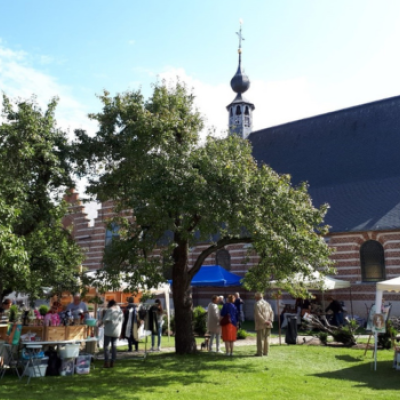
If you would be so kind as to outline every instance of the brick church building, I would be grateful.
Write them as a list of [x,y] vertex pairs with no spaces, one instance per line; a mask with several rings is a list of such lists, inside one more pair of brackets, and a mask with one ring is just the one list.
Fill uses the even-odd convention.
[[[243,73],[241,63],[241,45],[239,45],[239,62],[238,69],[230,84],[237,97],[227,106],[230,132],[241,136],[251,142],[255,159],[260,163],[266,163],[279,173],[290,174],[294,185],[305,181],[309,182],[309,192],[316,207],[327,202],[330,206],[325,221],[332,229],[325,239],[329,246],[335,249],[334,259],[337,270],[336,278],[351,281],[354,314],[366,316],[366,303],[369,307],[374,301],[376,282],[400,276],[400,96],[361,105],[252,132],[252,122],[255,106],[242,95],[251,86],[248,77]],[[68,217],[68,222],[73,224],[73,234],[78,243],[85,249],[86,257],[83,266],[91,270],[101,268],[103,250],[113,233],[106,230],[105,221],[113,215],[112,201],[103,203],[92,226],[76,193],[72,193],[67,199],[71,204],[71,213]],[[247,246],[231,245],[209,257],[205,264],[218,264],[239,275],[244,275],[251,264],[257,261],[256,254],[244,263],[247,256]],[[193,293],[194,301],[201,304],[208,304],[211,290],[195,289]],[[392,315],[400,315],[400,296],[396,294],[386,294],[385,299],[393,304]],[[333,295],[349,304],[349,290],[337,290]],[[247,305],[245,311],[251,316],[252,294],[241,293]],[[206,245],[199,245],[192,250],[193,261]]]

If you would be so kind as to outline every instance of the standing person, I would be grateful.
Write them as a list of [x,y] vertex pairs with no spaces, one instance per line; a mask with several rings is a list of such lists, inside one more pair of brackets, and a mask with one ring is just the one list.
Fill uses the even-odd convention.
[[240,330],[241,326],[241,322],[245,321],[244,320],[243,305],[243,301],[240,297],[240,295],[237,291],[237,293],[235,293],[235,299],[234,304],[237,309],[238,313],[238,327]]
[[3,320],[4,323],[8,321],[8,317],[5,314],[10,308],[12,304],[12,301],[9,299],[4,299],[0,307],[0,322],[2,322]]
[[75,294],[73,298],[73,302],[68,305],[66,309],[67,312],[70,311],[75,322],[76,321],[81,321],[79,320],[88,318],[88,310],[87,305],[81,300],[81,296],[79,293]]
[[61,324],[61,319],[58,313],[59,308],[62,306],[60,302],[55,301],[52,305],[50,309],[44,318],[44,322],[46,326],[60,326]]
[[218,305],[221,299],[217,295],[213,295],[211,301],[208,306],[207,324],[207,328],[210,335],[209,351],[212,351],[213,342],[215,337],[216,345],[216,352],[224,352],[220,350],[220,338],[221,334],[220,317],[220,311]]
[[123,321],[121,337],[127,339],[128,343],[128,352],[132,352],[132,346],[135,345],[135,350],[137,353],[139,344],[138,339],[138,329],[140,325],[140,321],[138,317],[138,308],[134,301],[133,297],[127,297],[128,304],[124,312],[124,321]]
[[344,322],[344,318],[343,313],[344,311],[342,306],[340,302],[336,300],[331,296],[330,296],[326,299],[331,302],[330,303],[326,309],[325,311],[328,312],[328,311],[332,311],[334,324],[339,327],[342,327]]
[[257,336],[257,352],[254,356],[259,356],[268,355],[270,338],[272,325],[274,317],[274,314],[270,304],[263,299],[263,295],[260,293],[256,293],[255,298],[254,312],[255,328]]
[[229,295],[225,304],[224,304],[220,314],[221,315],[220,322],[223,320],[226,315],[229,315],[231,322],[227,324],[222,325],[222,338],[225,343],[226,351],[226,356],[232,356],[234,344],[237,338],[237,329],[238,317],[237,310],[234,304],[233,304],[235,299],[234,295]]
[[[104,368],[113,368],[116,358],[116,343],[121,334],[122,323],[123,319],[123,312],[114,300],[110,300],[108,303],[107,308],[102,321],[104,325]],[[109,360],[109,356],[108,347],[111,342],[111,363]]]
[[161,344],[162,328],[164,321],[164,313],[162,305],[160,300],[156,299],[154,305],[150,309],[150,325],[152,333],[152,344],[151,351],[156,351],[155,344],[155,339],[157,336],[157,351],[161,351]]

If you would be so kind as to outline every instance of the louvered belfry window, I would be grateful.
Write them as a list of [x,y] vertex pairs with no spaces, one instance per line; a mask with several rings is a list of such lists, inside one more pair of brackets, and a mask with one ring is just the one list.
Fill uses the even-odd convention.
[[380,281],[385,279],[385,272],[384,251],[383,246],[377,241],[373,240],[369,240],[364,242],[360,249],[360,255],[362,278],[362,282],[373,282]]
[[221,249],[217,251],[216,256],[216,264],[221,266],[225,269],[229,271],[230,271],[231,267],[231,257],[229,253],[226,249]]

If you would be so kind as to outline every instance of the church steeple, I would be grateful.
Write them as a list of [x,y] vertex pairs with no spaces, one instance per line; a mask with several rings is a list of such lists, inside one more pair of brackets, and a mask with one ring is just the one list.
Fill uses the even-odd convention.
[[241,44],[244,39],[242,35],[242,23],[240,20],[240,30],[236,33],[239,37],[239,46],[238,50],[239,58],[238,69],[231,81],[232,90],[238,94],[230,105],[226,106],[229,113],[229,135],[236,134],[245,139],[252,132],[252,112],[255,108],[254,105],[245,99],[242,94],[248,90],[250,86],[250,81],[247,75],[242,70],[241,60],[242,50]]

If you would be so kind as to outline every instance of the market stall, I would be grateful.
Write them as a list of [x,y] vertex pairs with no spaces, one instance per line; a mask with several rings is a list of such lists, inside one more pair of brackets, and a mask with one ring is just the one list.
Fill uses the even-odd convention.
[[[165,303],[165,308],[167,312],[167,322],[168,342],[170,337],[170,319],[171,315],[170,308],[170,287],[169,283],[162,283],[156,287],[150,288],[146,288],[139,285],[137,289],[137,293],[133,294],[129,293],[128,288],[128,283],[122,280],[121,280],[118,286],[119,286],[118,290],[114,291],[113,292],[109,291],[105,293],[105,300],[107,301],[113,299],[117,301],[117,303],[123,304],[127,303],[127,297],[134,297],[135,304],[139,302],[144,292],[154,295],[164,295]],[[97,278],[95,271],[90,271],[85,273],[85,275],[95,282]],[[95,288],[91,288],[92,291]]]
[[[375,306],[375,310],[382,310],[382,300],[384,291],[391,292],[400,292],[400,276],[386,281],[377,282],[376,289]],[[377,351],[378,333],[375,329],[375,341],[374,364],[375,371],[377,367]],[[376,314],[377,315],[380,313]]]
[[[296,274],[292,277],[284,280],[280,282],[276,281],[271,281],[271,289],[281,289],[285,287],[290,283],[297,284],[302,283],[300,284],[308,290],[312,290],[321,291],[323,297],[325,292],[326,291],[330,291],[340,289],[348,288],[350,292],[351,314],[353,315],[352,295],[351,290],[351,285],[349,281],[340,280],[332,277],[328,276],[321,275],[318,271],[313,271],[312,273],[306,276],[300,273]],[[279,340],[281,344],[281,332],[280,319],[278,316],[279,335]],[[279,300],[277,300],[277,307],[278,315],[280,315],[279,304]],[[325,307],[323,298],[323,308]]]

